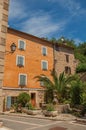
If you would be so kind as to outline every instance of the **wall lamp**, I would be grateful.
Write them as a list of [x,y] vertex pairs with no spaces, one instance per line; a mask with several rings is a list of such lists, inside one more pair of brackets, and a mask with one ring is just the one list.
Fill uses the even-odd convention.
[[10,51],[5,51],[9,53],[14,53],[16,50],[16,44],[14,43],[12,43],[10,47]]

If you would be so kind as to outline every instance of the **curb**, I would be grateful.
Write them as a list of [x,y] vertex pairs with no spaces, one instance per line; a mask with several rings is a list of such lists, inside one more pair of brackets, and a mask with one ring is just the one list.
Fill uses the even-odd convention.
[[[43,117],[35,115],[33,116],[31,115],[19,114],[14,113],[16,114],[12,113],[1,113],[2,115],[15,116],[25,117],[29,118],[27,117],[32,118],[43,119],[47,120],[60,121],[67,121],[72,120],[73,121],[77,119],[76,117],[73,119],[68,118],[64,117],[62,119],[54,117],[45,117],[41,116]],[[64,120],[64,118],[65,118],[65,119]]]

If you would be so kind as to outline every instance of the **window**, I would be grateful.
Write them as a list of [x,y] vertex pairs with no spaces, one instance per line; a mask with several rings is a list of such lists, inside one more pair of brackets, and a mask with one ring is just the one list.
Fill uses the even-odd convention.
[[47,55],[47,48],[46,47],[42,47],[42,55],[45,56]]
[[65,55],[66,57],[66,62],[69,62],[69,55]]
[[71,68],[67,66],[65,68],[65,74],[71,74]]
[[42,61],[42,70],[48,70],[48,61]]
[[40,86],[44,86],[44,82],[42,81],[40,81]]
[[17,101],[17,97],[13,97],[12,95],[11,100],[11,105],[15,104]]
[[18,48],[21,50],[25,50],[25,41],[21,40],[19,40],[18,44]]
[[26,86],[27,84],[27,75],[25,74],[19,74],[19,85],[22,86]]
[[24,56],[18,55],[17,58],[17,66],[22,67],[24,66],[24,62],[25,60]]

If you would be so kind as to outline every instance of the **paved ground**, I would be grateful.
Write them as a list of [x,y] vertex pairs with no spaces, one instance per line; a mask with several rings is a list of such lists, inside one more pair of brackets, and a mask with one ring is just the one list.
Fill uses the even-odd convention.
[[[70,120],[68,121],[69,120],[63,121],[48,120],[44,119],[33,118],[27,117],[14,116],[6,115],[0,115],[0,120],[2,120],[4,124],[4,126],[10,128],[12,130],[66,130],[64,129],[71,130],[86,130],[86,125],[79,124],[75,123],[72,123],[74,122]],[[7,130],[4,128],[0,128],[0,130]]]

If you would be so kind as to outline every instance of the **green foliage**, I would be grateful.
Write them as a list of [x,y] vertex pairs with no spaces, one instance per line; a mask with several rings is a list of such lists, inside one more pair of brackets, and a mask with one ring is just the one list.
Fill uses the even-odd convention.
[[54,97],[53,96],[53,90],[51,89],[47,89],[45,93],[44,99],[46,103],[52,103]]
[[30,110],[34,110],[35,108],[30,102],[28,105],[28,109]]
[[29,94],[28,94],[24,92],[22,93],[20,93],[17,99],[17,103],[20,104],[21,104],[22,107],[25,107],[28,102],[30,101],[30,97]]
[[71,40],[64,37],[62,37],[58,39],[57,42],[62,44],[63,43],[61,39],[64,38],[64,42],[69,46],[76,48],[76,46],[74,40],[71,39]]
[[77,48],[78,52],[83,55],[86,56],[86,42],[79,44],[79,46]]
[[54,111],[54,105],[53,104],[49,104],[46,106],[46,110],[49,111]]
[[64,72],[59,75],[59,78],[57,75],[55,71],[53,71],[51,72],[52,80],[50,79],[45,75],[41,75],[34,77],[37,78],[37,81],[41,81],[45,83],[44,84],[46,88],[47,92],[49,92],[49,90],[52,94],[53,95],[49,95],[52,97],[48,99],[51,99],[53,100],[54,95],[54,91],[56,91],[58,100],[59,102],[63,102],[63,98],[64,99],[68,98],[69,84],[72,83],[70,82],[76,78],[73,76],[66,76],[64,73]]
[[77,66],[76,71],[77,73],[82,72],[86,72],[86,63],[81,63]]
[[79,60],[79,63],[76,69],[76,72],[86,72],[86,43],[81,43],[83,44],[79,44],[75,50],[75,58]]
[[67,43],[67,45],[72,47],[76,48],[76,46],[74,40],[71,39],[71,40],[64,37],[60,37],[61,38],[57,39],[54,37],[49,40],[54,43],[64,44],[62,40],[62,38],[63,38],[65,43]]
[[72,82],[71,93],[71,102],[72,106],[79,105],[81,104],[82,98],[83,87],[83,83],[79,80],[75,80],[77,81]]

